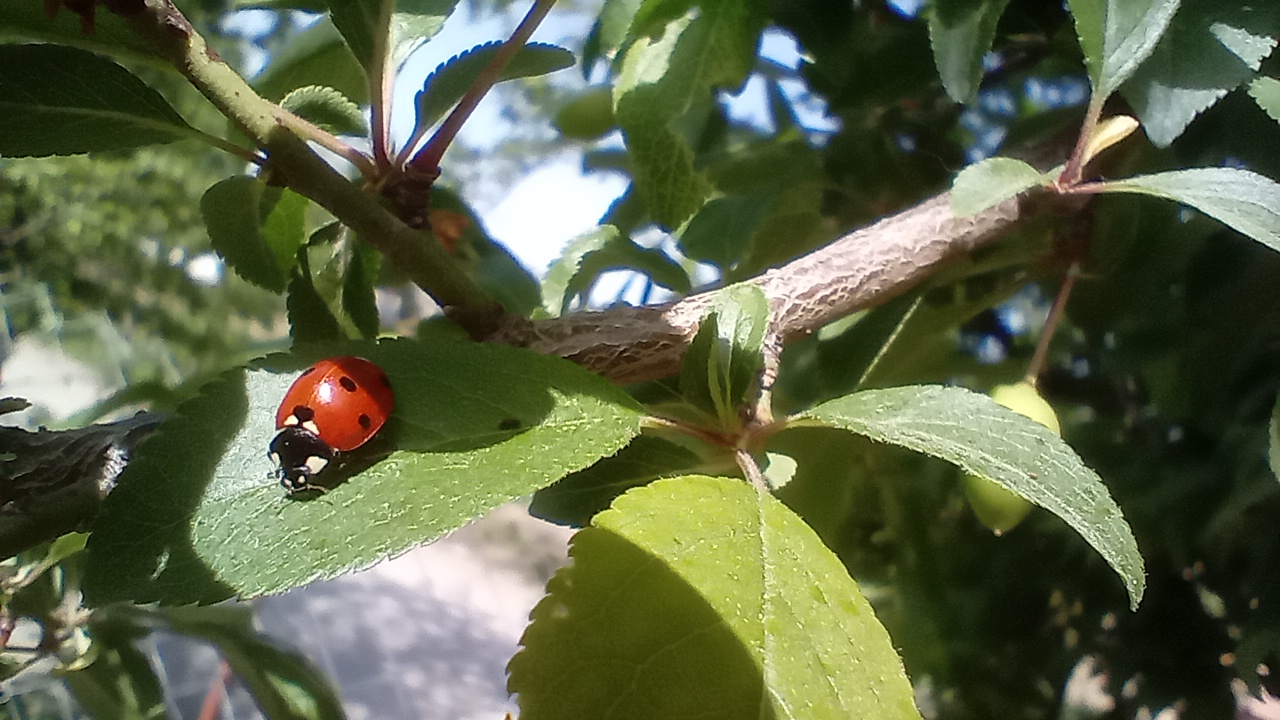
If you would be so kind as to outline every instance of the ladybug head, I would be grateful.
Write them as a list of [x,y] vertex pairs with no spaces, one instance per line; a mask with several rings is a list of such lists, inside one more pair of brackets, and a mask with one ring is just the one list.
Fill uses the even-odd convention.
[[322,471],[334,457],[334,451],[312,431],[295,424],[281,429],[272,440],[269,447],[269,456],[277,466],[276,473],[280,482],[289,494],[320,487],[311,483],[311,478]]

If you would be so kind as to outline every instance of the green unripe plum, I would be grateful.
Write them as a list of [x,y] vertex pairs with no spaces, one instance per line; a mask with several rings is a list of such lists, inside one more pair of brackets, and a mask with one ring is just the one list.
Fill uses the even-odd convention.
[[559,109],[554,119],[555,127],[567,138],[586,140],[594,139],[605,135],[616,127],[613,111],[611,89],[607,86],[597,86],[588,88]]
[[[966,475],[964,482],[965,494],[978,519],[998,536],[1016,527],[1030,512],[1032,505],[1029,501],[988,478],[975,475]],[[999,386],[993,390],[990,397],[998,403],[1046,426],[1056,434],[1061,435],[1061,430],[1056,413],[1030,383],[1024,381],[1015,384]]]

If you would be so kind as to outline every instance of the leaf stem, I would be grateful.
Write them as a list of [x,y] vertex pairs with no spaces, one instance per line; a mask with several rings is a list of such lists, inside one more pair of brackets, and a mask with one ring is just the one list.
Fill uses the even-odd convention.
[[1056,180],[1059,189],[1072,187],[1079,184],[1082,179],[1085,161],[1085,152],[1100,118],[1102,110],[1102,102],[1096,99],[1100,96],[1095,95],[1088,107],[1075,145],[1064,167],[1063,171]]
[[1054,336],[1062,315],[1063,310],[1069,298],[1077,278],[1080,274],[1080,261],[1072,261],[1060,286],[1047,318],[1031,360],[1028,365],[1024,379],[1033,386],[1037,385],[1037,379],[1042,371],[1048,355],[1048,348]]
[[277,118],[280,124],[306,140],[310,140],[348,161],[367,179],[376,176],[377,167],[369,157],[331,133],[282,108],[277,113]]
[[220,662],[218,670],[207,691],[197,720],[217,720],[220,714],[221,705],[225,699],[226,685],[231,675],[230,666],[224,658]]
[[[533,5],[512,34],[496,51],[491,62],[476,78],[474,83],[425,146],[408,164],[424,171],[435,171],[439,166],[442,156],[468,118],[491,88],[496,84],[509,63],[524,45],[555,4],[555,0],[535,0]],[[419,127],[397,157],[397,165],[401,164],[425,134],[426,128]]]
[[772,493],[771,489],[767,480],[764,476],[753,456],[744,449],[738,448],[734,452],[736,462],[746,478],[754,487],[763,493]]
[[395,4],[395,0],[382,0],[379,4],[378,24],[373,34],[373,46],[368,75],[369,90],[372,98],[371,107],[372,145],[374,162],[377,167],[388,167],[390,163],[390,123],[394,78],[389,66],[390,27]]
[[292,189],[318,203],[380,252],[397,268],[441,305],[454,311],[454,315],[473,334],[483,334],[483,326],[502,316],[501,306],[466,273],[451,254],[431,234],[414,230],[398,219],[375,198],[365,194],[321,158],[281,119],[279,106],[261,97],[238,73],[219,58],[171,0],[145,0],[142,9],[125,17],[133,28],[150,43],[158,55],[167,59],[227,117],[267,152],[271,169]]
[[262,166],[267,158],[252,150],[235,144],[225,139],[197,129],[193,132],[192,137],[213,147],[258,166]]

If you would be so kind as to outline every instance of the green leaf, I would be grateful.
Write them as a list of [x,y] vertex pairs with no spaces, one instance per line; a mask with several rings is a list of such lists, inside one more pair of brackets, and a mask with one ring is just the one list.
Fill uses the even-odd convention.
[[548,585],[548,594],[534,610],[519,651],[509,664],[508,690],[518,695],[522,719],[604,717],[721,718],[918,718],[911,687],[888,634],[838,558],[825,547],[813,531],[780,502],[736,480],[695,476],[664,480],[627,493],[573,538],[570,563]]
[[327,333],[301,338],[297,335],[298,327],[294,303],[290,304],[290,318],[295,327],[294,342],[322,342],[350,337],[376,338],[380,327],[374,293],[380,265],[380,254],[336,222],[314,233],[305,250],[307,275],[311,288],[310,294],[300,285],[296,311],[313,315],[320,324],[315,328]]
[[768,484],[769,488],[776,491],[788,485],[795,476],[798,466],[796,460],[785,454],[774,452],[766,452],[765,457],[765,462],[761,468],[762,474]]
[[983,73],[982,59],[990,49],[995,36],[998,21],[1009,0],[934,0],[926,12],[933,55],[945,89],[953,100],[960,103],[970,103],[976,96]]
[[603,225],[574,238],[557,261],[551,266],[542,285],[542,308],[548,316],[555,317],[567,310],[575,298],[587,292],[602,273],[610,270],[627,269],[642,273],[655,282],[678,293],[688,293],[691,288],[691,281],[687,271],[660,249],[642,248],[611,225]]
[[1262,109],[1276,122],[1280,124],[1280,80],[1270,77],[1258,77],[1249,85],[1249,94]]
[[1104,191],[1138,193],[1169,199],[1190,206],[1271,248],[1280,251],[1280,185],[1270,179],[1250,171],[1236,168],[1194,168],[1134,177],[1100,184]]
[[94,632],[94,645],[96,656],[91,664],[81,669],[60,674],[79,705],[98,718],[146,719],[166,717],[165,701],[163,688],[148,657],[134,646],[137,637],[118,635],[106,638]]
[[554,484],[535,493],[529,507],[530,514],[559,524],[585,526],[598,513],[606,509],[621,494],[631,488],[645,484],[655,479],[688,473],[699,466],[702,459],[698,454],[686,447],[652,435],[641,435],[615,455],[603,459],[587,468],[571,474]]
[[1212,106],[1230,91],[1253,78],[1261,63],[1274,50],[1280,29],[1280,6],[1236,1],[1190,3],[1177,14],[1150,57],[1124,86],[1122,93],[1136,112],[1149,139],[1159,147],[1166,147],[1177,138],[1197,115]]
[[[215,647],[239,681],[244,684],[266,718],[287,718],[291,720],[342,720],[345,716],[340,697],[327,677],[302,655],[277,648],[255,630],[252,610],[249,606],[232,604],[211,607],[153,608],[117,605],[100,610],[94,615],[95,638],[99,633],[119,637],[138,638],[159,630],[205,641]],[[109,717],[134,717],[121,714]]]
[[[413,51],[437,34],[456,7],[458,0],[328,0],[332,20],[361,66],[369,68],[373,62],[375,38],[384,33],[390,33],[389,52],[392,68],[398,68]],[[380,7],[385,1],[394,2],[394,8],[389,18],[389,28],[384,28],[378,18]]]
[[342,307],[363,338],[371,340],[376,338],[380,330],[380,320],[376,304],[375,287],[381,264],[381,255],[369,244],[361,242],[350,248],[350,261],[345,271],[342,293]]
[[[428,128],[439,121],[452,107],[458,103],[480,74],[491,62],[502,44],[496,41],[476,46],[448,60],[435,69],[426,79],[423,88],[416,95],[417,116],[414,127]],[[498,82],[527,77],[536,77],[570,67],[574,64],[574,56],[570,51],[557,46],[532,42],[522,47],[499,76]]]
[[561,255],[549,268],[542,283],[542,308],[548,317],[558,317],[567,310],[574,297],[571,288],[581,269],[585,257],[600,250],[610,242],[619,238],[620,234],[617,228],[610,225],[602,225],[579,235],[570,241]]
[[317,85],[331,87],[356,103],[367,103],[369,96],[366,75],[362,67],[328,18],[323,18],[289,40],[279,52],[274,54],[266,68],[252,83],[258,92],[268,99],[279,100],[296,88]]
[[756,385],[763,361],[763,344],[770,319],[770,303],[760,288],[753,284],[737,284],[718,292],[682,362],[680,381],[681,393],[694,405],[714,413],[725,427],[736,427],[739,417],[738,408],[749,400],[748,395]]
[[237,176],[220,181],[205,192],[200,202],[201,213],[214,248],[242,278],[269,290],[283,292],[290,273],[296,261],[296,253],[305,240],[305,214],[308,202],[305,198],[289,190],[271,186],[248,176]]
[[325,130],[340,135],[367,135],[369,131],[363,113],[357,104],[335,89],[324,86],[311,85],[291,91],[279,102],[283,108]]
[[73,46],[117,57],[125,57],[173,72],[175,68],[157,52],[155,47],[132,29],[120,15],[108,12],[98,12],[95,18],[94,33],[88,34],[83,33],[80,16],[63,9],[52,20],[44,13],[42,0],[4,0],[0,5],[0,40],[31,40]]
[[752,238],[771,209],[768,197],[757,195],[738,195],[713,199],[706,203],[693,217],[680,235],[680,248],[687,257],[696,261],[711,263],[723,269],[730,267],[739,260],[750,245]]
[[277,10],[298,10],[318,14],[327,11],[329,5],[323,0],[234,0],[233,5],[234,9],[250,9],[257,8]]
[[288,288],[286,300],[286,308],[290,326],[290,333],[294,346],[342,341],[347,337],[338,318],[325,295],[317,288],[307,249],[302,249],[298,255],[298,264],[294,269]]
[[382,5],[389,0],[327,0],[331,19],[359,64],[368,70],[373,61],[375,38],[387,32],[380,24],[378,16]]
[[253,629],[252,609],[241,606],[228,605],[215,607],[164,608],[155,612],[166,620],[173,632],[207,641],[215,646],[231,668],[237,679],[244,682],[259,708],[267,718],[287,718],[291,720],[341,720],[346,717],[339,694],[327,677],[303,655],[281,649],[270,643]]
[[655,221],[667,229],[676,229],[700,208],[713,189],[705,176],[694,165],[693,148],[675,131],[675,125],[696,102],[705,102],[716,88],[735,88],[741,84],[754,65],[758,40],[764,24],[762,9],[756,1],[709,3],[656,31],[637,39],[625,53],[614,93],[615,114],[632,160],[635,183]]
[[[502,346],[434,340],[429,344],[401,341],[320,345],[304,358],[274,357],[262,364],[275,370],[233,371],[211,383],[179,410],[139,449],[96,522],[90,542],[85,594],[96,606],[116,600],[181,604],[214,602],[230,596],[258,597],[360,568],[443,536],[506,502],[528,494],[616,452],[638,433],[641,414],[631,399],[608,382],[568,362]],[[317,358],[340,354],[359,354],[386,370],[396,394],[396,410],[379,437],[332,469],[329,492],[313,499],[285,498],[265,452],[274,432],[275,407],[295,377],[296,371]]]
[[1044,182],[1044,175],[1030,165],[1022,161],[1009,158],[997,157],[984,160],[967,167],[960,172],[954,181],[950,199],[952,211],[959,216],[972,215],[1000,203]]
[[602,58],[611,58],[623,42],[636,14],[644,0],[605,0],[597,19],[584,44],[583,55],[583,66],[584,74],[590,71],[597,61]]
[[908,386],[896,388],[864,391],[826,402],[796,417],[803,424],[817,423],[858,433],[876,441],[897,445],[953,463],[967,472],[988,478],[1060,517],[1102,555],[1121,578],[1129,594],[1131,607],[1136,609],[1145,590],[1144,564],[1131,530],[1102,482],[1063,440],[1046,427],[1000,405],[987,396],[956,387]]
[[1086,67],[1094,90],[1093,104],[1099,105],[1133,74],[1141,63],[1151,54],[1179,7],[1180,0],[1068,0],[1082,48],[1085,54]]
[[391,18],[389,52],[391,67],[398,69],[412,53],[436,35],[457,6],[459,0],[396,0],[396,7]]
[[117,63],[85,50],[55,45],[28,44],[24,45],[0,45],[0,155],[15,157],[62,155],[136,148],[200,135],[156,92]]

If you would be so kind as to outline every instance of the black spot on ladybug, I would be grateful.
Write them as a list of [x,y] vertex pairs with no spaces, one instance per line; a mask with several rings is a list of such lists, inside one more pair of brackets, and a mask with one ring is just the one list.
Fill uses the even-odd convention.
[[359,425],[364,429],[369,429],[372,425],[372,420],[370,416],[362,413],[359,416],[357,420]]
[[339,383],[346,392],[355,392],[357,389],[357,384],[354,380],[347,376],[343,376],[339,379]]
[[301,373],[300,378],[308,375],[316,371],[316,366],[312,365],[314,366],[309,367]]
[[300,423],[305,423],[313,420],[315,416],[315,413],[313,409],[307,406],[301,405],[296,405],[292,411],[292,415],[297,418]]
[[383,386],[390,388],[391,386],[389,379],[385,373],[381,373],[380,376],[380,380]]
[[513,430],[521,427],[521,422],[515,418],[503,418],[498,424],[498,430]]

